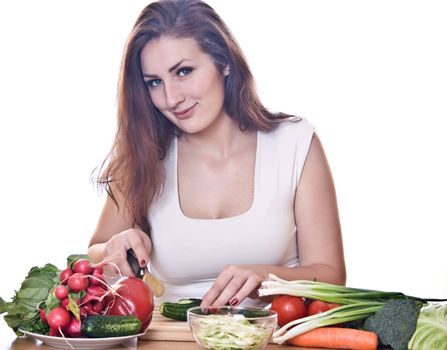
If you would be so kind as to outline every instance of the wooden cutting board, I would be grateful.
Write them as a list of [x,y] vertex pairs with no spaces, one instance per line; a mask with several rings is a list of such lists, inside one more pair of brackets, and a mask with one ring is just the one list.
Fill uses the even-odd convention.
[[161,315],[160,314],[158,309],[154,309],[152,320],[145,334],[138,338],[140,339],[147,340],[172,341],[194,341],[189,325],[186,321],[178,321],[167,318]]

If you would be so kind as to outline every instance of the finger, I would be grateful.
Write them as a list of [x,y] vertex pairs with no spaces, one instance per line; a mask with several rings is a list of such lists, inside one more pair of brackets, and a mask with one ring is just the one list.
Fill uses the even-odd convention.
[[122,247],[118,250],[114,250],[114,252],[112,248],[113,253],[106,255],[104,260],[108,262],[106,265],[107,270],[112,270],[111,273],[114,274],[119,273],[123,275],[130,276],[134,276],[133,272],[130,266],[127,261],[127,251],[125,247]]
[[245,282],[241,288],[234,294],[233,298],[231,298],[229,302],[231,306],[236,306],[238,305],[244,300],[252,293],[259,288],[260,284],[260,283],[259,279],[255,276],[250,276]]
[[120,271],[122,275],[129,276],[135,276],[135,275],[132,270],[128,262],[126,261],[124,261],[118,266]]
[[150,255],[152,250],[152,243],[150,238],[149,235],[140,229],[137,230],[141,233],[141,236],[144,246],[148,248],[147,249],[148,255]]
[[140,230],[133,229],[129,234],[128,240],[129,240],[130,247],[133,251],[139,263],[140,267],[144,267],[147,265],[149,257],[148,247],[145,243],[144,237],[146,234]]
[[240,290],[244,285],[246,282],[246,277],[242,276],[233,276],[233,278],[232,279],[222,291],[218,297],[211,306],[212,307],[216,307],[223,306],[227,304],[232,300],[233,300],[235,296]]
[[223,270],[225,271],[221,272],[212,286],[209,290],[202,298],[202,300],[201,307],[206,308],[210,307],[219,296],[226,286],[231,280],[233,278],[233,274],[228,272],[229,271]]

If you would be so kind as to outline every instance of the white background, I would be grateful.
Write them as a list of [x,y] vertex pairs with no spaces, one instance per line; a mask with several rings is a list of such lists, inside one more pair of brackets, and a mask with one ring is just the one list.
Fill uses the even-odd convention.
[[[446,156],[447,144],[445,120],[447,116],[447,55],[446,51],[447,11],[444,1],[277,1],[235,1],[209,0],[236,35],[250,63],[263,101],[270,108],[304,116],[316,127],[331,164],[338,195],[343,232],[349,285],[374,289],[395,290],[423,297],[447,298],[446,218],[447,180]],[[122,50],[128,33],[146,1],[86,1],[28,1],[0,2],[0,163],[1,297],[9,301],[31,267],[51,262],[63,269],[68,254],[85,252],[104,200],[90,181],[91,172],[101,164],[111,145],[115,130],[116,86]]]

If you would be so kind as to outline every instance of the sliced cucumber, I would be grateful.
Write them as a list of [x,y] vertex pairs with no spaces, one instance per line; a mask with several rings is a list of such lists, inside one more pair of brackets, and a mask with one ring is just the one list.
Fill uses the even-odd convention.
[[187,310],[193,307],[200,306],[202,300],[200,299],[188,298],[190,299],[181,299],[176,302],[165,302],[160,305],[160,314],[166,317],[177,320],[183,321],[187,321]]

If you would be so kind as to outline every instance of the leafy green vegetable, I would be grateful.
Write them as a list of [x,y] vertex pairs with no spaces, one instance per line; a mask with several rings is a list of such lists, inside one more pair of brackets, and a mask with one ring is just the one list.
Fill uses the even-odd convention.
[[389,345],[395,350],[408,350],[408,344],[415,330],[422,303],[411,299],[400,299],[398,300],[390,300],[386,302],[382,308],[373,315],[369,317],[365,320],[364,327],[365,330],[371,331],[377,334],[380,342],[384,345]]
[[416,329],[408,345],[408,349],[413,350],[443,350],[447,349],[447,304],[431,304],[422,308],[417,321]]
[[15,294],[11,302],[5,302],[2,298],[0,302],[0,314],[7,313],[4,318],[8,325],[18,335],[22,335],[18,330],[19,327],[38,333],[44,334],[48,332],[48,326],[43,323],[40,319],[38,307],[46,300],[49,293],[52,288],[59,283],[58,275],[59,271],[53,264],[47,264],[43,267],[34,267],[30,269],[26,278],[22,283],[20,289]]

